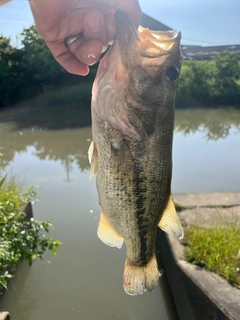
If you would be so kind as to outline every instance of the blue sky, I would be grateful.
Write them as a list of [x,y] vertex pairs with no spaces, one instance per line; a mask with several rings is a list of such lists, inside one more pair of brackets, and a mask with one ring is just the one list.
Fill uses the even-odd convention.
[[[240,0],[154,0],[139,0],[143,12],[164,23],[174,29],[182,30],[182,44],[201,45],[208,46],[230,44],[240,44]],[[28,27],[33,24],[33,20],[29,5],[27,0],[13,0],[12,2],[0,8],[0,33],[4,35],[12,38],[13,44],[16,44],[16,36],[18,36],[24,27]]]

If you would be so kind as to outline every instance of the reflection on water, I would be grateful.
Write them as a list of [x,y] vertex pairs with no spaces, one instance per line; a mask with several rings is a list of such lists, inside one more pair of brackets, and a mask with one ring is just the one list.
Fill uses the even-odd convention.
[[[240,143],[240,110],[213,109],[209,110],[203,109],[195,110],[176,110],[176,125],[175,123],[173,185],[173,192],[228,192],[240,190],[239,183],[240,179],[238,165],[240,158],[240,152],[238,147]],[[34,163],[38,163],[39,167],[43,168],[43,159],[52,168],[57,168],[56,162],[60,164],[65,174],[63,180],[70,181],[73,177],[72,173],[74,164],[80,171],[89,170],[89,165],[87,157],[87,152],[91,138],[90,119],[90,108],[58,108],[43,108],[12,110],[0,114],[0,135],[1,139],[0,152],[5,155],[1,160],[2,167],[6,167],[13,162],[15,171],[17,165],[22,161]],[[27,166],[23,166],[23,172],[27,171]],[[34,160],[30,159],[34,155]]]
[[41,109],[31,110],[23,109],[0,113],[0,136],[1,138],[0,151],[4,156],[0,163],[5,166],[12,160],[16,154],[26,152],[28,147],[34,147],[34,154],[41,160],[47,159],[56,161],[58,160],[69,170],[73,161],[77,162],[80,170],[88,169],[89,167],[86,155],[86,149],[90,142],[91,135],[90,124],[90,114],[89,109],[83,108],[79,109],[73,108],[57,109],[59,108],[53,108],[49,109]]
[[[0,304],[0,309],[10,310],[13,320],[67,319],[71,320],[80,319],[121,319],[139,320],[148,318],[154,320],[175,319],[174,312],[166,301],[168,296],[164,292],[164,278],[160,279],[160,284],[152,293],[133,298],[126,295],[122,288],[122,275],[125,256],[125,250],[112,249],[101,243],[96,234],[100,211],[94,181],[89,181],[89,168],[87,153],[91,138],[90,117],[90,110],[85,108],[49,108],[32,110],[23,109],[7,111],[0,114],[0,151],[4,156],[0,160],[6,172],[12,171],[26,185],[38,184],[41,201],[33,208],[35,217],[41,219],[51,219],[56,228],[54,237],[60,238],[64,245],[60,249],[56,257],[46,254],[44,262],[38,261],[30,269],[23,263],[18,269],[16,275]],[[240,172],[239,168],[240,154],[240,111],[232,110],[176,110],[176,127],[174,141],[174,149],[173,192],[191,192],[240,191]]]
[[[89,170],[89,165],[86,154],[91,139],[90,118],[90,108],[67,108],[63,109],[53,108],[49,109],[28,109],[13,110],[6,112],[0,113],[0,135],[1,139],[0,152],[4,154],[1,164],[5,166],[9,164],[17,153],[27,152],[27,147],[34,147],[34,154],[41,160],[59,160],[66,169],[66,171],[70,171],[72,162],[75,160],[80,170]],[[187,138],[189,135],[200,135],[203,141],[207,141],[225,139],[231,136],[240,134],[240,110],[211,109],[209,110],[203,109],[176,110],[175,131],[175,136],[181,135]],[[185,143],[183,139],[182,144]]]
[[[34,216],[40,220],[50,219],[56,228],[52,236],[61,239],[63,245],[58,251],[58,255],[54,257],[48,253],[44,257],[46,261],[38,261],[30,268],[22,263],[17,270],[16,276],[11,282],[8,290],[0,302],[0,310],[9,310],[13,320],[33,320],[52,319],[67,320],[88,319],[143,320],[147,319],[158,320],[176,320],[175,312],[163,277],[153,292],[139,297],[131,297],[125,294],[122,287],[122,277],[125,258],[125,249],[120,250],[107,247],[98,239],[96,234],[100,213],[95,185],[94,181],[89,181],[89,165],[87,159],[87,152],[91,138],[91,129],[88,121],[84,122],[86,111],[69,109],[55,109],[40,111],[12,111],[0,114],[0,151],[4,156],[0,160],[4,165],[5,172],[13,172],[21,182],[28,186],[35,184],[39,185],[38,191],[41,201],[34,206]],[[71,129],[71,117],[74,123]]]
[[206,109],[194,109],[196,110],[188,109],[183,110],[176,110],[176,118],[175,131],[184,133],[186,135],[191,133],[195,133],[198,131],[202,133],[202,136],[206,138],[206,140],[216,140],[228,137],[231,133],[232,128],[238,135],[240,132],[240,110],[216,109],[204,110]]
[[240,172],[239,168],[240,158],[240,110],[215,109],[213,110],[200,109],[198,110],[176,110],[176,121],[173,152],[173,179],[172,186],[173,192],[231,192],[240,192]]

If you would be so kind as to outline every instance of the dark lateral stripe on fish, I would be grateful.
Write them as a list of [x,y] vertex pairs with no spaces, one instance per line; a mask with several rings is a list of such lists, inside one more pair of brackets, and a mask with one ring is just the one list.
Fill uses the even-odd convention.
[[135,171],[137,176],[133,179],[134,189],[134,194],[136,198],[136,213],[135,211],[137,225],[138,229],[138,234],[140,242],[140,256],[138,257],[140,265],[144,265],[148,262],[149,258],[148,253],[147,240],[146,236],[148,232],[148,226],[143,222],[145,222],[144,213],[145,213],[144,202],[146,199],[147,186],[141,186],[144,182],[144,178],[138,176],[142,171],[143,173],[143,168],[138,164],[140,163],[135,163]]

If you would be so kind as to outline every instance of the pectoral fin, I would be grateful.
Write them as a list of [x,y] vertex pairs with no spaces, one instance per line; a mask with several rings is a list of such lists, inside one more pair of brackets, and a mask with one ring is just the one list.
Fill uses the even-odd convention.
[[119,236],[109,223],[103,213],[101,213],[100,220],[97,233],[102,242],[109,246],[114,247],[121,248],[123,243],[123,238]]
[[180,239],[182,239],[184,236],[184,232],[180,222],[174,205],[172,199],[172,194],[170,197],[167,205],[160,221],[158,225],[162,230],[168,233],[176,236]]
[[91,179],[95,174],[96,176],[98,164],[98,157],[97,150],[93,141],[92,141],[89,148],[88,152],[88,156],[89,162],[91,165],[90,174],[89,179]]

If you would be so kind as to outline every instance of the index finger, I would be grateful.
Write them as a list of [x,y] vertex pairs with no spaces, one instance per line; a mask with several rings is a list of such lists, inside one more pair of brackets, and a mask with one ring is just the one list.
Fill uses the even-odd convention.
[[59,42],[55,41],[49,42],[51,41],[46,41],[46,43],[53,55],[57,62],[61,65],[69,72],[73,74],[85,76],[89,73],[89,69],[88,66],[83,63],[76,58],[66,47],[63,41]]

